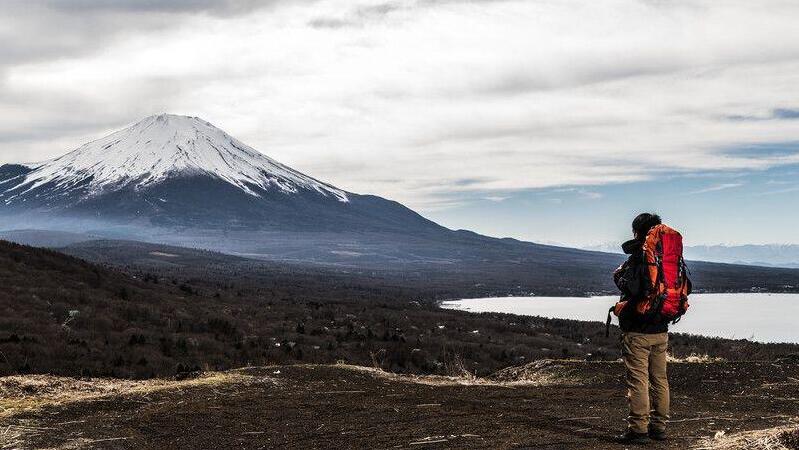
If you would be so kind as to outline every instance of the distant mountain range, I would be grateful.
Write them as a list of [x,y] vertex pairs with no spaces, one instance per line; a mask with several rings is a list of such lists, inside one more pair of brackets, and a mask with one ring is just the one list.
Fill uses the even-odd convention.
[[[799,245],[793,244],[777,244],[759,245],[752,244],[748,245],[718,245],[686,246],[685,253],[687,259],[724,263],[776,267],[799,268]],[[587,250],[617,253],[621,253],[620,243],[607,244],[583,247]]]
[[[398,203],[376,196],[348,192],[304,174],[266,156],[200,118],[163,114],[146,118],[122,130],[86,144],[59,158],[35,164],[7,164],[0,167],[0,231],[30,230],[16,236],[25,243],[58,247],[101,238],[119,242],[134,241],[207,249],[249,258],[383,271],[414,272],[421,278],[437,273],[459,273],[458,283],[481,285],[489,279],[515,293],[584,294],[594,292],[614,292],[608,275],[623,259],[619,255],[486,237],[469,231],[446,229]],[[769,269],[756,275],[737,267],[697,263],[692,266],[704,282],[700,287],[713,290],[788,289],[799,285],[799,271]]]

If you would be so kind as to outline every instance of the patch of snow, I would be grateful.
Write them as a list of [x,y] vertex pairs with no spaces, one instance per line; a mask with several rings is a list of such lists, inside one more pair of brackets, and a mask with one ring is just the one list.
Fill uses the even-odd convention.
[[53,182],[60,189],[67,190],[87,186],[91,195],[107,189],[133,184],[137,189],[156,184],[171,177],[187,175],[209,175],[228,182],[250,195],[259,196],[257,187],[264,190],[277,189],[285,193],[295,193],[301,190],[314,191],[326,196],[331,196],[342,202],[349,202],[346,192],[301,173],[270,158],[239,141],[213,125],[197,117],[163,114],[148,117],[129,127],[87,144],[61,157],[40,163],[25,165],[35,169],[11,190],[25,189],[16,196]]
[[174,254],[164,252],[154,251],[149,253],[151,254],[149,255],[171,258],[176,258],[180,256],[176,254]]

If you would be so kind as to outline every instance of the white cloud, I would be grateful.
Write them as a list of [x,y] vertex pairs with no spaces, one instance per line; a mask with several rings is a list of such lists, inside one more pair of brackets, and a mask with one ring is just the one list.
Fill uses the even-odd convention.
[[718,183],[720,184],[715,184],[702,189],[696,190],[691,192],[690,194],[699,194],[720,191],[739,187],[744,185],[744,183]]
[[201,116],[275,158],[351,191],[382,194],[421,209],[448,207],[473,193],[476,198],[502,197],[512,190],[570,185],[583,186],[644,180],[660,172],[758,169],[799,161],[799,153],[753,156],[721,150],[753,143],[799,141],[799,121],[773,111],[799,108],[799,5],[790,2],[696,1],[674,3],[615,0],[607,2],[451,1],[447,2],[397,1],[383,3],[321,0],[269,2],[227,2],[220,8],[204,0],[196,10],[183,0],[152,10],[130,2],[131,8],[101,8],[108,2],[80,1],[80,11],[71,11],[58,2],[32,9],[17,7],[0,15],[0,36],[13,36],[18,43],[29,42],[22,52],[0,51],[0,161],[33,160],[55,156],[147,114],[165,111]]
[[763,196],[776,195],[790,193],[795,192],[799,192],[799,185],[794,186],[780,189],[767,191],[756,194],[759,196]]

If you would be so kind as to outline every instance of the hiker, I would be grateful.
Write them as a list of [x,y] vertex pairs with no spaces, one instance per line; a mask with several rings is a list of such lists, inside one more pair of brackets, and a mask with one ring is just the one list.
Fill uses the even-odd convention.
[[618,316],[622,335],[621,339],[623,360],[625,364],[629,406],[628,427],[625,433],[617,438],[621,443],[644,444],[652,439],[660,441],[667,439],[666,428],[670,410],[670,398],[666,364],[669,322],[676,322],[688,308],[687,297],[691,289],[682,255],[682,238],[680,234],[663,224],[658,214],[644,213],[637,216],[632,223],[633,239],[624,243],[621,248],[630,256],[614,273],[614,280],[622,294],[621,300],[610,310]]

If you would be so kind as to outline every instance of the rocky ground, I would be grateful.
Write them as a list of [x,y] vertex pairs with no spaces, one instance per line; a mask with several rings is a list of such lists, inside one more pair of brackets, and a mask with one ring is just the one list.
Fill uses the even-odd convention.
[[[122,449],[209,448],[450,448],[623,449],[610,438],[624,428],[625,401],[621,383],[622,367],[620,363],[545,360],[502,371],[489,378],[414,376],[395,375],[372,369],[341,365],[301,365],[248,368],[178,380],[133,381],[25,376],[0,378],[0,444],[2,448],[39,449],[118,448]],[[799,417],[799,365],[793,362],[704,362],[673,362],[670,367],[673,395],[673,414],[669,442],[649,445],[655,449],[715,448],[719,449],[750,448],[775,449],[798,448],[794,425]]]

